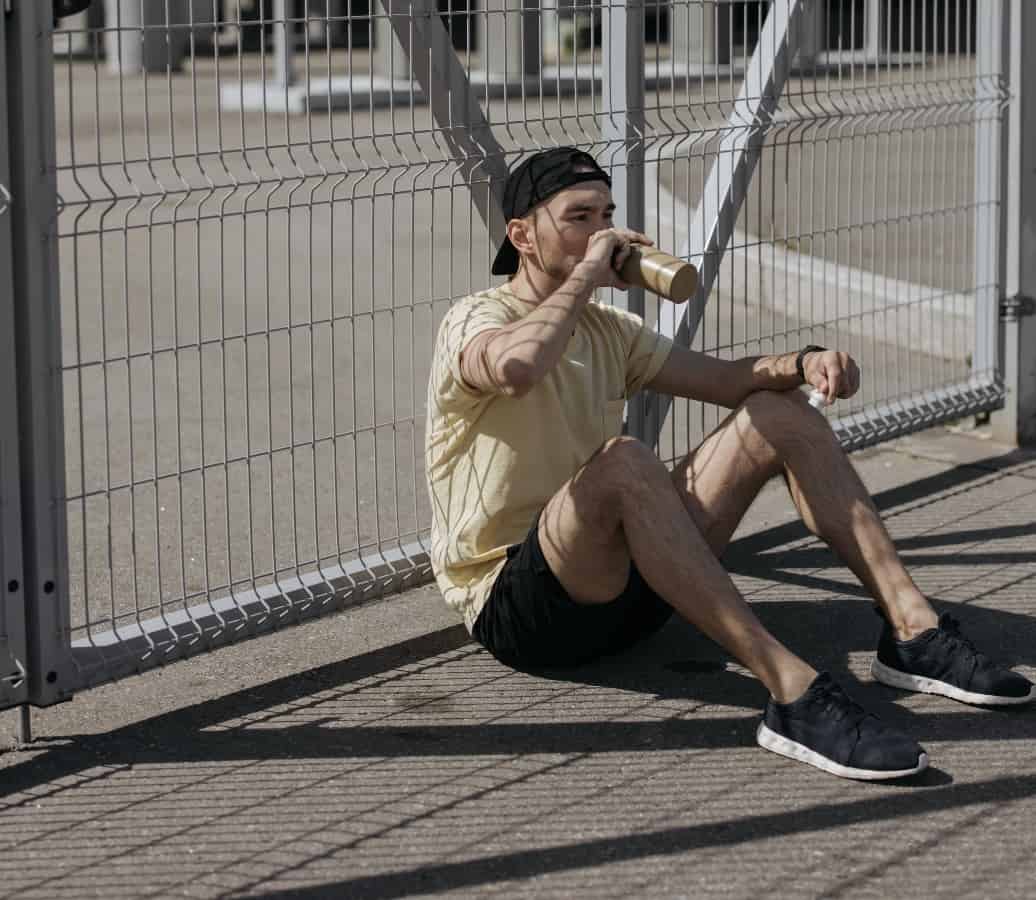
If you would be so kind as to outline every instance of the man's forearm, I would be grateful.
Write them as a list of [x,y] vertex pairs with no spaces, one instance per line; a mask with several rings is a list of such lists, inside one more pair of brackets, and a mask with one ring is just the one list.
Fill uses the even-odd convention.
[[735,360],[726,360],[676,346],[648,386],[658,392],[715,404],[731,409],[738,408],[752,393],[762,390],[782,391],[792,389],[802,384],[795,367],[796,353],[762,357],[746,357]]
[[729,369],[716,379],[709,379],[708,395],[702,390],[696,396],[700,399],[719,404],[730,409],[735,409],[747,400],[757,390],[789,390],[802,384],[802,380],[795,368],[795,360],[797,353],[782,353],[776,356],[747,356],[720,364]]
[[769,390],[782,391],[801,386],[803,382],[796,369],[796,359],[798,351],[770,356],[755,357],[745,361],[751,363],[751,374],[750,378],[751,390]]
[[777,355],[742,358],[733,362],[733,374],[728,383],[731,389],[731,394],[722,405],[736,409],[751,393],[762,390],[783,391],[801,386],[803,382],[796,370],[795,362],[798,351],[790,353]]
[[522,373],[516,378],[530,387],[537,383],[556,365],[563,355],[580,314],[592,295],[595,285],[581,265],[577,265],[568,279],[550,296],[519,321],[503,329],[493,343],[500,343],[504,367]]
[[[716,404],[731,409],[737,408],[753,393],[766,390],[780,392],[797,388],[804,384],[804,377],[823,392],[827,401],[853,396],[860,387],[860,369],[848,354],[810,346],[801,351],[784,354],[726,360],[674,345],[662,367],[651,380],[648,387],[660,393]],[[796,362],[801,352],[804,375],[799,374]]]

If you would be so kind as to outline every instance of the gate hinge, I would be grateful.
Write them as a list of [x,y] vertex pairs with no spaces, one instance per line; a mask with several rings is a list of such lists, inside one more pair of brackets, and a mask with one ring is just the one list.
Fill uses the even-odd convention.
[[1014,321],[1021,318],[1036,315],[1036,299],[1019,294],[1001,301],[1000,306],[1000,315],[1003,320]]

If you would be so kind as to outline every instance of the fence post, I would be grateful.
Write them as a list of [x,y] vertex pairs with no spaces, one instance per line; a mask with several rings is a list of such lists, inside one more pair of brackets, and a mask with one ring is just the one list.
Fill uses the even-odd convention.
[[168,69],[179,71],[190,45],[191,23],[200,30],[202,26],[213,22],[211,0],[105,0],[104,7],[105,29],[105,50],[108,68],[112,74],[133,75],[143,71],[161,73]]
[[[643,0],[612,0],[601,5],[602,23],[602,137],[606,144],[604,164],[612,176],[612,193],[620,221],[627,227],[642,232],[645,227],[644,109],[645,87],[645,64],[644,47],[645,33]],[[654,404],[647,392],[642,392],[630,402],[627,412],[627,429],[631,435],[644,438],[647,414]],[[642,316],[645,312],[644,290],[640,288],[630,288],[625,297],[612,292],[612,302]]]
[[1036,274],[1036,160],[1031,152],[1036,139],[1036,8],[1026,0],[1011,0],[1008,58],[1010,99],[1008,109],[1006,171],[1000,182],[1005,248],[1003,293],[1000,305],[1000,344],[1002,373],[1005,390],[1005,406],[992,417],[994,437],[1009,444],[1036,445]]
[[542,69],[541,13],[539,0],[484,0],[475,19],[477,49],[481,55],[487,79],[502,81],[508,90],[513,83],[517,88],[526,78],[539,76]]
[[294,23],[291,19],[288,0],[274,0],[274,17],[273,28],[274,50],[274,75],[277,86],[289,86],[295,83],[296,75],[293,59],[295,34]]
[[882,45],[883,21],[883,13],[888,14],[881,0],[865,0],[864,23],[865,32],[864,45],[864,61],[875,63],[879,61],[884,49]]
[[74,678],[70,647],[70,618],[65,496],[65,474],[57,236],[57,193],[51,3],[18,2],[7,20],[7,73],[9,134],[17,137],[10,146],[15,367],[17,374],[15,389],[20,427],[20,490],[28,660],[28,700],[37,705],[47,705],[68,697]]
[[396,81],[408,81],[412,75],[406,48],[409,42],[400,38],[396,31],[402,25],[393,21],[393,15],[409,17],[411,10],[398,10],[394,13],[391,0],[379,0],[380,12],[375,6],[371,6],[371,14],[373,18],[371,58],[371,71],[373,75]]
[[[704,65],[714,63],[716,55],[716,27],[717,11],[715,5],[692,5],[690,0],[675,0],[670,5],[670,47],[676,71],[691,74],[699,74],[704,71]],[[698,67],[697,71],[692,67],[695,63]]]
[[[18,412],[15,394],[8,388],[0,388],[0,482],[0,709],[25,702],[27,696],[24,574],[22,558]],[[8,140],[0,142],[0,385],[9,386],[15,382],[14,340],[12,222],[13,218]],[[7,113],[7,92],[14,82],[8,77],[5,32],[8,17],[0,11],[0,135],[11,135]]]
[[[602,5],[602,138],[607,142],[604,166],[611,169],[612,191],[620,217],[629,228],[642,232],[645,225],[644,147],[643,141],[645,84],[644,59],[644,13],[643,0],[613,0]],[[627,295],[629,308],[639,314],[644,314],[643,289],[630,289]]]
[[1005,0],[990,0],[987,14],[978,16],[975,53],[975,85],[976,103],[974,181],[975,186],[974,211],[975,294],[972,375],[975,381],[993,381],[997,375],[997,304],[1003,286],[1002,197],[1002,176],[1005,171],[1003,156],[1003,116],[1001,96],[1006,79],[1004,48],[1004,16],[1007,12]]

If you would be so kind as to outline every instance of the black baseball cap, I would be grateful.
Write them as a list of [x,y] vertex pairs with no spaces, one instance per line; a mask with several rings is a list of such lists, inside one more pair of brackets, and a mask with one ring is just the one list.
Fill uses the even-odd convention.
[[[567,187],[584,182],[602,180],[611,188],[611,179],[590,154],[573,147],[560,147],[537,153],[527,158],[510,173],[504,191],[504,211],[505,221],[525,216],[531,209]],[[511,275],[518,271],[520,255],[506,235],[490,269],[494,275]]]

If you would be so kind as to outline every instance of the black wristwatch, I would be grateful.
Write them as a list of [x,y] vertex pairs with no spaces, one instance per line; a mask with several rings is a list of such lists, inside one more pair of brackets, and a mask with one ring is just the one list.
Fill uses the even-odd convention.
[[795,364],[796,370],[798,375],[805,384],[806,380],[803,366],[803,362],[805,355],[811,352],[824,352],[827,348],[817,345],[808,345],[799,351],[796,357]]

